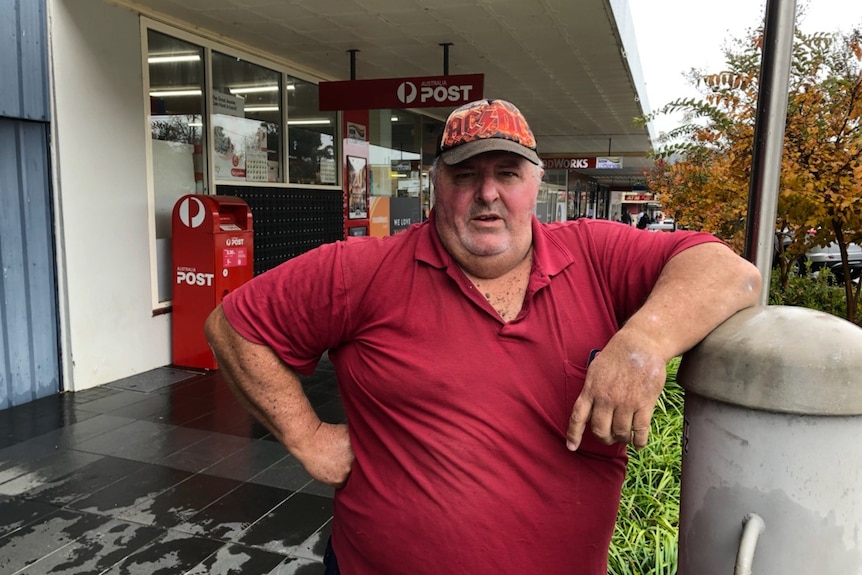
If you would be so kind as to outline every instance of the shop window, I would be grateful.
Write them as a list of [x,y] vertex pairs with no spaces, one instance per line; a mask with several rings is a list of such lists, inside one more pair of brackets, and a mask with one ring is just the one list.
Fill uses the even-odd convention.
[[419,197],[422,184],[422,148],[421,131],[422,119],[420,115],[403,110],[380,109],[370,111],[370,171],[372,175],[371,196]]
[[287,117],[288,163],[289,182],[299,184],[311,184],[334,185],[338,184],[336,156],[336,112],[319,112],[319,94],[318,85],[288,76],[287,93],[288,112]]
[[172,209],[178,198],[189,193],[204,193],[207,189],[206,172],[204,109],[204,60],[203,48],[152,30],[147,31],[147,41],[153,192],[158,302],[162,303],[171,300],[172,277],[170,271],[171,256],[170,249]]
[[551,222],[572,219],[578,214],[572,214],[572,208],[567,200],[566,187],[568,174],[566,169],[550,169],[545,171],[536,210],[537,218],[541,221]]
[[213,169],[216,180],[259,182],[279,182],[283,180],[280,157],[282,114],[282,74],[234,56],[212,52],[212,87],[211,114],[213,130]]

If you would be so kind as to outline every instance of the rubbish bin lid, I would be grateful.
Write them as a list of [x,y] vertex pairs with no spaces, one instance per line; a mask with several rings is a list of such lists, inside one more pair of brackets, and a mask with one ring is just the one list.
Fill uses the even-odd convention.
[[806,308],[786,306],[760,306],[741,311],[727,320],[695,347],[684,355],[678,374],[678,380],[685,390],[707,398],[760,410],[819,415],[862,415],[862,329],[848,321],[826,313]]

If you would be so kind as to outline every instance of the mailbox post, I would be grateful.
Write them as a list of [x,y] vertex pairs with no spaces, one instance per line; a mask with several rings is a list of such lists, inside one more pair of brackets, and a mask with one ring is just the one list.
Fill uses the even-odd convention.
[[242,199],[236,197],[193,194],[181,197],[174,206],[172,217],[172,264],[174,269],[172,317],[172,361],[174,365],[207,369],[217,369],[217,364],[203,332],[203,326],[208,315],[228,293],[253,278],[253,240],[252,217],[249,207]]

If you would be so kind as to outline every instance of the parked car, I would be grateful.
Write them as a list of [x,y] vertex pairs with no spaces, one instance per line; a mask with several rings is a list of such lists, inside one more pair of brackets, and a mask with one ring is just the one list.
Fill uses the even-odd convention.
[[665,218],[660,221],[655,223],[648,224],[646,229],[650,231],[666,231],[671,232],[676,230],[675,222],[673,218]]
[[[830,269],[838,282],[843,282],[844,276],[841,258],[840,250],[837,242],[833,241],[828,246],[816,246],[811,248],[805,255],[805,261],[808,265],[809,272],[814,273],[819,273],[822,269],[826,268]],[[850,266],[851,279],[858,279],[862,274],[862,246],[852,243],[848,245],[848,262]]]

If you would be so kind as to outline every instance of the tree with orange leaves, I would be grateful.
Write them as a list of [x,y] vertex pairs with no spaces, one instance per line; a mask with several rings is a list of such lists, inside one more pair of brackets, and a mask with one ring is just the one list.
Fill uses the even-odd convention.
[[[858,30],[849,34],[804,34],[796,29],[793,50],[776,224],[776,246],[780,286],[785,287],[790,273],[811,246],[837,242],[840,249],[848,320],[854,321],[862,283],[853,284],[847,258],[847,245],[862,242],[862,36]],[[744,242],[762,47],[762,29],[751,31],[747,38],[737,39],[725,51],[727,71],[708,75],[692,70],[690,77],[703,97],[673,101],[640,121],[645,122],[658,115],[683,112],[686,120],[680,127],[660,137],[655,167],[647,176],[648,187],[658,195],[665,211],[673,215],[680,225],[712,232],[741,252]]]

